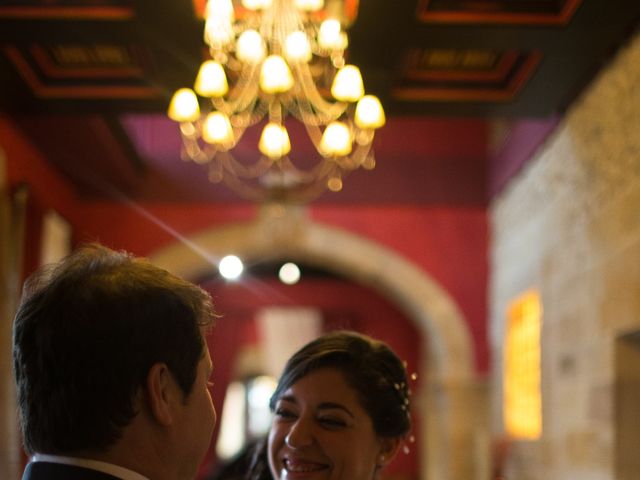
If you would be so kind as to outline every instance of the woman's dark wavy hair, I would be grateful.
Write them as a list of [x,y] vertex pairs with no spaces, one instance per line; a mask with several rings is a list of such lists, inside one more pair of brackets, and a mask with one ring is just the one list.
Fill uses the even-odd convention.
[[197,365],[205,349],[201,328],[212,322],[213,314],[209,295],[200,288],[140,259],[94,244],[79,249],[61,262],[39,271],[27,281],[14,324],[13,345],[13,361],[25,448],[28,452],[63,453],[106,449],[120,438],[122,428],[136,415],[135,398],[152,365],[158,362],[166,363],[186,397],[191,392],[197,372]]
[[341,372],[349,385],[356,391],[361,404],[372,420],[375,432],[382,437],[406,436],[411,427],[408,381],[404,365],[394,352],[384,343],[364,335],[348,331],[336,331],[324,335],[309,343],[293,355],[286,364],[270,403],[272,410],[283,393],[304,376],[320,368],[334,368]]

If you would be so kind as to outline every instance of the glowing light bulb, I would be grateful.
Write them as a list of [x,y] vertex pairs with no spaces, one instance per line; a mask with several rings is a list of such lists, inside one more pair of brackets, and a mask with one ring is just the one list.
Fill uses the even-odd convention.
[[326,156],[345,156],[351,153],[352,146],[351,135],[348,126],[342,122],[336,121],[329,124],[323,133],[320,144],[320,152]]
[[236,46],[236,54],[239,59],[247,63],[259,63],[265,57],[265,45],[263,40],[259,33],[255,30],[250,29],[243,32],[238,38]]
[[232,22],[234,17],[234,12],[232,2],[232,0],[208,0],[205,9],[205,19],[212,19],[223,20],[227,21]]
[[259,143],[259,150],[265,155],[272,159],[276,160],[289,153],[291,148],[289,137],[287,131],[284,126],[271,122],[263,129]]
[[217,49],[229,44],[233,40],[234,36],[232,22],[228,20],[213,17],[206,20],[204,32],[204,39],[206,43],[212,47]]
[[270,0],[242,0],[242,5],[249,10],[254,11],[259,10],[263,10],[269,8],[273,2]]
[[173,120],[179,122],[191,122],[197,120],[200,114],[198,101],[194,91],[188,88],[181,88],[175,92],[170,103],[168,111],[168,116]]
[[318,35],[318,42],[321,48],[329,50],[338,49],[343,42],[340,34],[341,30],[341,26],[339,21],[335,19],[326,19],[321,23]]
[[291,262],[287,262],[281,266],[278,274],[280,281],[288,285],[292,285],[298,282],[301,276],[301,273],[299,268],[296,264]]
[[202,131],[202,136],[205,141],[212,144],[224,145],[233,141],[233,131],[229,119],[225,114],[215,111],[206,116]]
[[358,127],[365,129],[374,129],[382,127],[386,122],[384,111],[378,98],[372,95],[365,95],[357,103],[355,115],[355,122]]
[[309,12],[314,12],[320,10],[324,5],[324,0],[295,0],[295,5],[299,10]]
[[264,61],[261,69],[259,82],[262,90],[266,93],[270,94],[283,93],[289,90],[293,85],[293,77],[285,59],[278,55],[269,55]]
[[218,266],[219,272],[223,277],[229,280],[237,280],[241,275],[243,271],[244,267],[242,262],[238,256],[232,255],[228,255],[221,259]]
[[359,100],[364,94],[364,88],[362,79],[359,68],[353,65],[346,65],[337,72],[332,85],[331,90],[332,95],[339,101],[354,102]]
[[308,62],[312,57],[311,47],[307,35],[301,31],[295,31],[288,35],[285,42],[285,57],[291,62]]
[[195,91],[200,95],[204,97],[223,97],[228,91],[228,84],[226,75],[224,69],[221,64],[212,60],[208,60],[202,64],[197,75],[194,87]]

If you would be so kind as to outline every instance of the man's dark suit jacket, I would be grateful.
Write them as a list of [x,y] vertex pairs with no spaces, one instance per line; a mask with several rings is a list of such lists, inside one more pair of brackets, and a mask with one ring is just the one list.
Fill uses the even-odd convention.
[[105,473],[81,467],[63,464],[44,462],[29,463],[25,469],[22,480],[119,480],[119,478]]

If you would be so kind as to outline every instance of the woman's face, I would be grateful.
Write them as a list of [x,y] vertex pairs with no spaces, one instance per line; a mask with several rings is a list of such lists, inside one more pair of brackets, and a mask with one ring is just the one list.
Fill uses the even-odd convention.
[[286,390],[276,403],[275,415],[269,437],[268,455],[271,471],[275,480],[371,480],[378,465],[388,463],[388,441],[377,436],[373,429],[372,420],[360,404],[355,390],[348,385],[339,371],[332,368],[322,368],[309,373]]

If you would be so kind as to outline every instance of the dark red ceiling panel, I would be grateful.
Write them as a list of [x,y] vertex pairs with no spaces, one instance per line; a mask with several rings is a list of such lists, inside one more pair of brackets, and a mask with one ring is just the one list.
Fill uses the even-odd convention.
[[570,21],[582,0],[420,0],[416,14],[420,21],[428,23],[501,23],[525,25],[565,25]]
[[46,46],[34,44],[28,47],[22,48],[15,45],[6,45],[3,50],[9,60],[36,97],[43,98],[87,99],[141,99],[157,97],[160,93],[157,88],[149,85],[140,66],[141,49],[130,45],[104,44],[100,45],[82,44],[61,44]]
[[86,19],[120,20],[131,19],[134,15],[133,0],[8,0],[4,0],[0,6],[0,18],[31,19],[75,19],[79,20]]
[[408,52],[400,69],[398,79],[391,91],[393,98],[404,101],[459,101],[492,102],[509,101],[515,98],[534,72],[541,58],[540,52],[521,52],[513,50],[499,52],[487,49],[413,49]]

